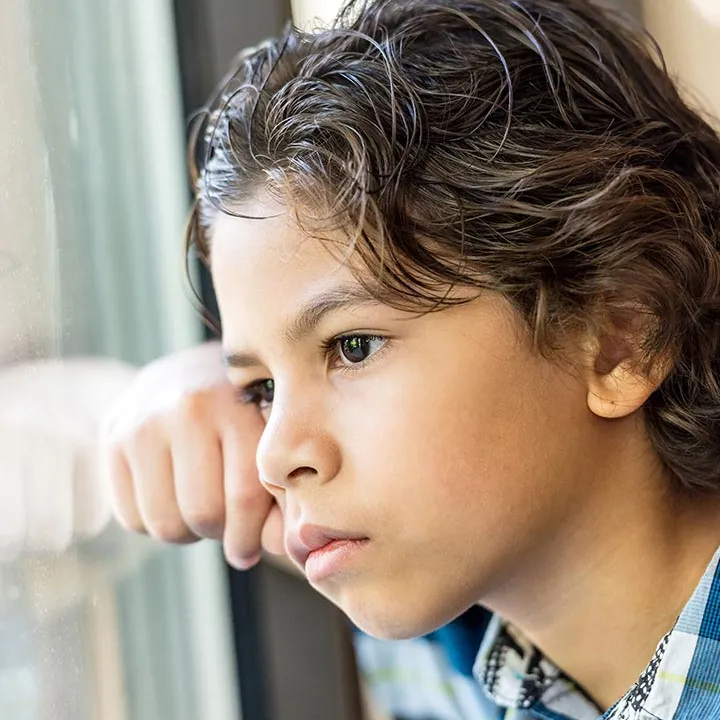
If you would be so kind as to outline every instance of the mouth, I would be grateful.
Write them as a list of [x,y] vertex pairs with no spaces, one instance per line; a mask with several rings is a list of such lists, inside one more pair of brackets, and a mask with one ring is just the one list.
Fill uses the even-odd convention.
[[354,556],[369,543],[369,538],[361,534],[340,531],[315,525],[303,524],[297,530],[289,532],[286,542],[287,550],[292,559],[304,570],[309,582],[318,582],[337,572]]

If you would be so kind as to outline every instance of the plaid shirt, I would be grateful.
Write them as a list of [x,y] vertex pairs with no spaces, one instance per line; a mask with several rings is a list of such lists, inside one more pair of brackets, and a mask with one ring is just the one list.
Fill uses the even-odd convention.
[[[720,720],[720,553],[719,549],[672,630],[660,642],[649,665],[627,694],[604,714],[570,678],[545,657],[515,628],[480,608],[474,608],[446,627],[424,638],[396,643],[384,643],[359,635],[356,643],[360,665],[371,688],[393,717],[406,720]],[[469,660],[479,645],[474,662]]]

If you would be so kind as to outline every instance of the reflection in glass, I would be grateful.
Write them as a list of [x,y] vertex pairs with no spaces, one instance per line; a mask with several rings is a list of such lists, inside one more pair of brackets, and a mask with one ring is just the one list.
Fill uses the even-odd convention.
[[181,109],[170,0],[128,0],[123,2],[6,0],[0,25],[0,223],[0,446],[0,717],[16,720],[115,720],[237,718],[237,706],[220,551],[209,545],[177,550],[127,535],[110,523],[109,496],[101,481],[97,442],[99,418],[133,376],[133,365],[200,340],[201,330],[183,281],[182,238],[187,206]]

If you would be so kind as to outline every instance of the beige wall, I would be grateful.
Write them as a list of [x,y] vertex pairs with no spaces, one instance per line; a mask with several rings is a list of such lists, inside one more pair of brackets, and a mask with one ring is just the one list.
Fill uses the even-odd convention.
[[[702,14],[693,0],[644,0],[644,12],[645,24],[658,41],[665,55],[668,66],[692,98],[697,98],[702,110],[720,119],[720,24],[715,24]],[[719,4],[720,0],[705,0]]]
[[330,24],[342,4],[342,0],[291,0],[293,19],[296,25],[305,29],[311,30],[321,24],[325,25]]

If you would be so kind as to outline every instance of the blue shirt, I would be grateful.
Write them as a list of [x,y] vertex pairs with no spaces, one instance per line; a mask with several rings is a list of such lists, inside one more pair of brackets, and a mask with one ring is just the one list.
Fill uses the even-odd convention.
[[660,641],[654,656],[638,680],[614,706],[604,713],[580,687],[527,640],[519,630],[481,607],[474,607],[450,624],[427,636],[407,641],[382,642],[361,634],[356,637],[358,662],[366,681],[379,704],[399,720],[720,720],[720,553],[719,549],[673,628]]

